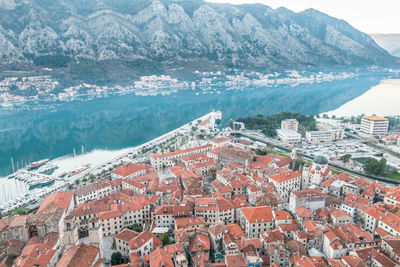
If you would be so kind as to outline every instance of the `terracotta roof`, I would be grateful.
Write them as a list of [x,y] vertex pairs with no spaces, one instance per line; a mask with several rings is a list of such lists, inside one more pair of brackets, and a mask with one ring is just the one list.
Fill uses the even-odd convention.
[[164,248],[170,255],[174,255],[178,253],[183,253],[185,252],[182,246],[183,245],[179,243],[175,243],[175,244],[166,245]]
[[280,168],[288,165],[291,163],[291,158],[286,158],[282,159],[274,163]]
[[244,232],[243,231],[239,225],[237,224],[230,224],[225,226],[228,230],[228,232],[232,234],[234,236],[238,238],[238,237],[245,236]]
[[125,241],[128,242],[139,235],[139,233],[135,231],[131,230],[127,228],[125,228],[116,235],[115,234],[115,238],[117,238]]
[[290,180],[293,179],[297,178],[301,176],[301,172],[298,171],[294,172],[290,171],[286,171],[282,173],[278,173],[270,176],[270,180],[271,179],[279,183],[282,183]]
[[387,225],[392,228],[398,232],[400,232],[400,218],[397,216],[389,212],[380,219],[380,223],[381,222]]
[[158,248],[153,251],[153,252],[149,254],[148,258],[149,258],[150,267],[174,267],[174,265],[172,260],[170,256],[166,250],[159,248]]
[[335,209],[335,210],[331,212],[331,216],[335,217],[336,219],[344,216],[350,216],[349,214],[339,209]]
[[239,254],[241,255],[226,255],[225,258],[225,262],[227,267],[246,267],[247,265],[246,261],[243,254]]
[[27,215],[24,215],[20,216],[13,216],[11,219],[11,223],[9,225],[10,228],[15,227],[25,226],[25,225],[27,221],[28,216]]
[[102,212],[98,214],[98,218],[102,220],[113,218],[122,217],[124,215],[121,211],[117,209],[118,210],[114,210]]
[[113,174],[116,174],[120,176],[125,177],[140,171],[152,168],[147,164],[145,164],[141,165],[133,163],[129,163],[129,164],[122,166],[112,171]]
[[50,212],[54,210],[55,208],[60,207],[67,211],[70,204],[72,200],[74,195],[73,191],[68,191],[66,192],[58,192],[50,195],[45,198],[39,208],[37,212],[38,213],[46,212]]
[[195,147],[183,150],[179,150],[179,151],[162,154],[158,154],[158,153],[150,155],[150,157],[155,158],[162,158],[175,156],[187,153],[194,152],[198,150],[207,149],[211,149],[212,147],[211,143],[206,145],[197,147]]
[[362,117],[368,120],[377,121],[387,121],[388,119],[383,117],[377,116],[366,116]]
[[[210,250],[210,239],[208,235],[200,233],[197,233],[190,241],[190,250],[193,254],[193,252],[208,251]],[[201,248],[201,250],[198,249]]]
[[273,211],[275,219],[276,220],[285,220],[292,219],[292,217],[290,213],[286,211],[282,210],[275,210]]
[[92,266],[95,262],[95,261],[99,254],[99,249],[86,244],[87,243],[81,243],[79,244],[70,248],[63,253],[61,258],[58,262],[56,266],[59,267],[65,267],[88,266]]
[[378,251],[379,250],[373,249],[372,254],[373,252],[373,257],[375,262],[376,260],[380,265],[381,266],[390,267],[394,267],[399,265],[383,253]]
[[318,228],[317,224],[313,221],[305,221],[304,223],[303,221],[303,226],[304,226],[307,232],[312,232],[318,229]]
[[131,250],[140,248],[141,247],[146,243],[151,240],[153,239],[153,237],[151,233],[147,231],[144,231],[140,233],[140,234],[129,241],[128,244]]
[[208,229],[209,232],[215,236],[219,234],[221,234],[225,232],[226,231],[226,227],[224,225],[217,223],[219,224],[213,225],[215,226],[210,226]]
[[268,206],[263,206],[259,207],[249,207],[241,209],[241,211],[243,215],[247,220],[247,221],[251,223],[272,222],[273,220],[272,208]]
[[302,206],[298,208],[297,207],[296,212],[297,216],[304,218],[314,218],[314,216],[310,210]]
[[188,218],[190,217],[186,217],[182,218],[176,218],[175,220],[175,224],[176,224],[178,228],[190,226],[203,225],[205,225],[205,221],[204,218],[200,217]]
[[352,256],[348,255],[350,256],[343,256],[342,259],[346,264],[347,266],[352,267],[367,267],[367,266],[363,261],[362,259],[357,256]]
[[326,194],[325,194],[320,191],[316,189],[306,189],[304,190],[300,190],[292,192],[296,197],[302,197],[319,196],[326,196]]

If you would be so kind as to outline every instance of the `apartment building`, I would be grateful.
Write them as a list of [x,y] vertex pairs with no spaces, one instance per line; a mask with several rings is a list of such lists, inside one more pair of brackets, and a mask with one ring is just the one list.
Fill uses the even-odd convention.
[[388,119],[386,118],[381,117],[377,116],[364,116],[361,121],[361,125],[360,136],[364,136],[369,138],[380,137],[387,135],[389,123]]
[[206,152],[212,149],[214,147],[210,144],[207,144],[207,145],[191,148],[174,152],[172,152],[164,154],[158,154],[158,153],[150,155],[150,162],[152,167],[156,169],[161,169],[165,167],[170,167],[180,163],[180,159],[183,157]]
[[241,226],[245,233],[247,237],[252,238],[258,238],[260,233],[260,232],[271,231],[274,227],[274,217],[272,212],[272,208],[268,206],[262,206],[258,207],[250,207],[244,208],[240,210],[240,222]]
[[287,200],[289,197],[290,192],[300,190],[301,184],[301,172],[298,171],[294,172],[290,171],[286,171],[282,173],[279,173],[269,176],[269,181],[272,182],[275,187],[275,191],[283,198]]
[[153,221],[156,225],[158,227],[166,227],[172,229],[174,229],[175,225],[175,220],[179,217],[185,217],[189,216],[189,207],[185,206],[176,206],[178,205],[171,206],[163,205],[161,206],[157,206],[154,211]]
[[286,119],[281,121],[281,129],[287,130],[291,130],[297,132],[298,132],[298,130],[299,122],[295,119]]
[[341,140],[344,138],[344,130],[342,129],[331,129],[333,130],[321,131],[307,131],[306,134],[306,140],[309,142],[315,143],[324,142],[330,142],[334,141]]
[[202,217],[206,223],[206,224],[210,225],[214,225],[219,222],[225,224],[234,222],[234,212],[235,210],[233,204],[228,200],[224,198],[199,198],[195,199],[195,203],[194,210],[195,217]]
[[122,179],[117,179],[112,181],[106,180],[98,180],[94,182],[84,186],[80,187],[75,190],[74,197],[76,205],[80,205],[89,201],[97,200],[118,192],[122,190]]

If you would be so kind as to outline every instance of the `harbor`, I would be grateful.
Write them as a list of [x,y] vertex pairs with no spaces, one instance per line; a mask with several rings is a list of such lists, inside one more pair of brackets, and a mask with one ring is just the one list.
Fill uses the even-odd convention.
[[14,172],[8,176],[0,179],[0,190],[2,197],[0,197],[0,212],[7,214],[19,208],[34,204],[39,204],[43,198],[52,193],[63,190],[67,190],[69,186],[74,185],[75,181],[83,179],[91,174],[97,175],[112,168],[117,165],[132,161],[141,162],[148,160],[147,156],[150,151],[162,143],[167,141],[181,134],[189,134],[192,128],[192,125],[211,117],[220,119],[222,113],[212,111],[178,128],[138,146],[115,151],[101,150],[95,150],[91,152],[79,154],[74,153],[72,156],[67,156],[51,160],[45,159],[29,164],[29,165]]

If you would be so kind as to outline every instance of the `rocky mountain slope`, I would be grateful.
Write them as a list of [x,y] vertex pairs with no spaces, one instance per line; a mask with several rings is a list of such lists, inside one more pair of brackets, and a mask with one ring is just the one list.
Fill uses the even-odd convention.
[[196,0],[47,0],[0,0],[0,55],[2,66],[19,66],[63,68],[63,74],[72,73],[89,76],[99,72],[102,77],[116,76],[127,73],[138,73],[144,70],[152,71],[183,67],[201,68],[222,67],[275,69],[290,67],[295,68],[363,66],[392,64],[396,60],[377,44],[367,35],[357,30],[345,22],[311,9],[297,14],[285,8],[273,9],[262,4],[242,5],[217,4]]
[[383,48],[393,55],[393,56],[400,57],[400,34],[381,34],[375,33],[377,34],[370,34],[370,35],[375,41],[378,44]]

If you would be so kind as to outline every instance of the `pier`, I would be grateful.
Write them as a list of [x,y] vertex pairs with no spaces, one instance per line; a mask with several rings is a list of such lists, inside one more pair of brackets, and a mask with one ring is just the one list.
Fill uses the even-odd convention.
[[[82,169],[82,171],[64,178],[53,175],[48,175],[40,173],[36,170],[21,169],[6,178],[13,178],[26,176],[27,177],[35,176],[45,180],[55,180],[54,184],[51,186],[41,188],[34,194],[29,194],[23,199],[9,199],[8,201],[14,203],[5,208],[2,212],[6,214],[11,212],[21,207],[29,205],[31,203],[36,203],[39,205],[42,199],[51,194],[58,191],[67,190],[67,187],[74,184],[76,180],[79,180],[91,174],[99,174],[105,168],[109,168],[116,164],[120,164],[126,162],[131,162],[136,161],[131,159],[140,155],[143,149],[152,149],[164,142],[173,138],[181,134],[187,134],[192,130],[192,125],[196,125],[198,121],[203,121],[210,117],[215,118],[221,114],[213,111],[193,120],[182,126],[138,146],[125,149],[117,157],[113,156],[91,165],[86,168],[84,162],[81,166],[77,166],[76,169]],[[16,178],[25,182],[27,181],[21,178]],[[53,159],[48,163],[53,165]]]

